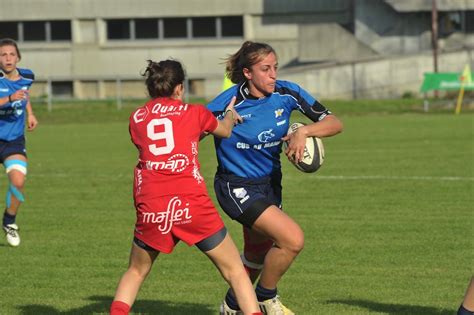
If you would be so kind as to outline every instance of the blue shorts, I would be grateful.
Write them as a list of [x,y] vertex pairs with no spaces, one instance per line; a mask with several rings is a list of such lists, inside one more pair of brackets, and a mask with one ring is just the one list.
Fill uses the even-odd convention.
[[253,179],[243,178],[230,174],[226,174],[218,172],[215,177],[214,186],[216,197],[221,207],[228,216],[234,220],[236,220],[245,226],[251,228],[256,219],[270,206],[274,205],[281,208],[282,195],[281,178],[281,173],[278,173],[271,177],[265,177]]
[[26,153],[25,140],[24,136],[22,136],[14,140],[10,141],[8,141],[0,140],[0,162],[3,163],[9,156],[13,155],[18,154],[22,155],[26,157]]

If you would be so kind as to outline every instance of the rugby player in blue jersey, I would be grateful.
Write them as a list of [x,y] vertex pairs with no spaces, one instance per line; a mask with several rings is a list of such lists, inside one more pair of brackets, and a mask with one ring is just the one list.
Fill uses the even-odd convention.
[[[282,150],[282,141],[288,141],[288,147],[284,153],[291,159],[302,160],[306,140],[308,136],[327,137],[342,132],[343,126],[339,119],[308,93],[295,83],[277,80],[278,63],[276,53],[269,44],[246,41],[238,51],[226,60],[226,75],[235,85],[225,91],[215,98],[208,106],[215,116],[221,116],[233,96],[237,97],[235,109],[243,119],[243,123],[235,126],[230,138],[222,139],[214,138],[218,164],[214,185],[217,199],[223,209],[230,217],[243,225],[244,237],[244,251],[241,257],[252,280],[257,281],[256,292],[262,311],[267,314],[294,314],[282,304],[277,293],[277,284],[304,246],[304,235],[299,225],[281,209],[282,195],[280,154]],[[300,128],[289,136],[286,135],[290,122],[290,116],[293,110],[299,110],[313,122]],[[232,291],[229,290],[221,307],[225,314],[238,314],[239,308]]]
[[[12,246],[18,246],[20,243],[20,237],[18,231],[18,226],[15,222],[17,213],[20,205],[24,200],[23,190],[27,169],[27,158],[26,153],[24,132],[26,119],[28,131],[36,128],[38,122],[34,114],[29,100],[28,91],[34,80],[34,75],[31,70],[17,68],[17,64],[21,58],[21,54],[15,41],[11,39],[0,39],[0,46],[0,160],[3,164],[9,179],[9,183],[6,194],[6,206],[3,217],[3,230],[5,231],[7,242]],[[27,115],[25,119],[25,111]]]

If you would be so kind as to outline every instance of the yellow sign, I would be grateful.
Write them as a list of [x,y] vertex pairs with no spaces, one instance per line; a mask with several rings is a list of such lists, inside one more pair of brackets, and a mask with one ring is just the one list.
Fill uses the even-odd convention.
[[224,91],[228,89],[229,88],[235,84],[228,78],[226,74],[225,73],[222,87],[222,91]]
[[469,64],[467,64],[464,69],[462,73],[461,80],[461,86],[457,101],[456,107],[455,110],[455,114],[459,114],[461,111],[461,107],[463,99],[464,93],[464,89],[465,85],[468,85],[472,83],[472,80],[470,68]]

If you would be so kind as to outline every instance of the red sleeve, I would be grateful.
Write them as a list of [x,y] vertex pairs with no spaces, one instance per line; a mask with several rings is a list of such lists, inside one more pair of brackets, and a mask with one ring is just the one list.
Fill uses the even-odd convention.
[[217,118],[212,114],[212,112],[202,105],[198,106],[197,106],[199,113],[201,129],[202,132],[212,132],[217,128],[218,124]]
[[131,138],[132,141],[138,148],[141,144],[140,126],[139,124],[145,121],[149,113],[148,109],[144,106],[139,108],[138,108],[130,115],[129,122],[129,131]]

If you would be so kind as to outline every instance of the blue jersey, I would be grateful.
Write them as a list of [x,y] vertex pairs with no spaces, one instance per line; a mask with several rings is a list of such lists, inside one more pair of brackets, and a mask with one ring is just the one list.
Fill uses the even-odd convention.
[[235,85],[222,93],[207,106],[219,119],[233,96],[238,96],[234,108],[243,118],[243,123],[234,127],[231,137],[226,139],[214,137],[219,170],[220,172],[229,173],[246,178],[257,178],[271,175],[275,171],[281,171],[280,156],[282,144],[281,140],[287,133],[289,127],[291,112],[297,109],[313,121],[321,120],[330,113],[326,108],[298,85],[292,82],[277,80],[274,92],[260,99],[251,96],[246,83]]
[[[0,140],[7,141],[12,141],[24,135],[25,123],[25,111],[28,100],[26,99],[12,101],[0,106]],[[17,68],[20,76],[20,80],[12,81],[6,78],[2,72],[0,72],[0,98],[6,97],[21,89],[28,90],[34,81],[34,75],[32,71],[28,69],[23,69]]]

